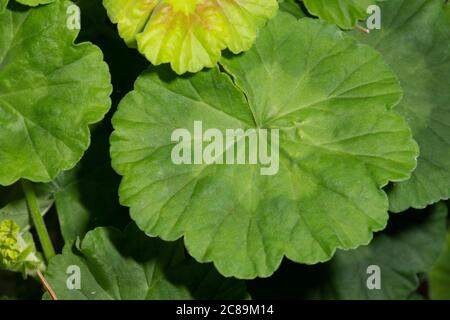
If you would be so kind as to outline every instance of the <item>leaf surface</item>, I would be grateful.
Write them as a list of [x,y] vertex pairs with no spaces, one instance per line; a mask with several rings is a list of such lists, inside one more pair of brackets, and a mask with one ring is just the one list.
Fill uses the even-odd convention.
[[[214,69],[191,76],[176,78],[164,69],[146,72],[137,80],[134,91],[123,99],[113,119],[114,132],[111,139],[111,153],[115,170],[124,177],[120,189],[121,203],[131,208],[131,218],[148,234],[172,241],[182,237],[191,255],[201,262],[213,261],[221,274],[243,278],[270,275],[277,269],[284,255],[295,261],[311,264],[330,259],[336,248],[354,248],[371,240],[373,232],[386,226],[388,204],[386,194],[380,189],[389,182],[407,179],[414,168],[418,151],[405,120],[392,109],[401,97],[401,89],[396,78],[375,50],[359,44],[333,26],[309,19],[297,19],[281,12],[261,33],[254,47],[246,54],[222,61],[223,66],[233,77]],[[216,128],[226,136],[226,129],[279,129],[279,172],[273,176],[261,175],[262,164],[220,165],[174,165],[171,155],[175,143],[171,142],[171,134],[180,127],[193,132],[194,121],[202,121],[203,129]]]
[[0,185],[10,185],[22,177],[37,182],[48,182],[63,170],[71,168],[77,163],[88,146],[90,138],[88,125],[100,121],[111,106],[109,96],[111,92],[110,76],[101,51],[90,43],[73,44],[78,32],[67,27],[67,8],[73,3],[66,1],[59,1],[55,3],[27,10],[13,3],[0,17],[0,113],[0,176]]
[[248,50],[255,40],[258,30],[267,20],[275,15],[279,4],[276,0],[166,0],[162,1],[154,0],[104,0],[103,3],[112,22],[118,24],[118,29],[121,36],[129,45],[138,47],[139,51],[154,65],[165,63],[170,63],[173,70],[180,74],[188,72],[197,72],[206,67],[213,67],[220,58],[222,50],[227,48],[234,53],[238,53]]
[[369,35],[355,32],[356,37],[363,42],[373,46],[382,53],[387,62],[393,69],[400,79],[404,92],[404,96],[397,109],[407,120],[420,147],[420,155],[417,168],[414,172],[410,180],[394,184],[389,193],[390,203],[390,210],[400,212],[410,207],[423,208],[430,204],[450,197],[450,52],[450,7],[440,0],[389,0],[381,6],[383,14],[383,26],[381,31],[373,30]]
[[[255,299],[274,298],[281,299],[285,298],[308,299],[364,300],[369,299],[394,300],[415,299],[420,298],[416,292],[420,282],[420,275],[430,270],[442,251],[446,236],[446,225],[447,209],[444,203],[440,203],[421,211],[411,211],[392,215],[387,229],[376,235],[370,244],[351,251],[338,251],[332,260],[322,265],[308,266],[285,264],[272,278],[253,281],[248,284],[249,291]],[[369,289],[366,283],[373,284],[374,278],[368,279],[375,274],[369,266],[379,267],[380,283],[380,289]]]
[[294,0],[279,0],[279,6],[280,10],[291,14],[297,18],[302,18],[306,16],[304,12],[301,9],[298,3]]
[[[115,228],[98,228],[89,232],[78,248],[69,244],[64,249],[62,255],[58,255],[51,259],[46,275],[46,277],[60,300],[120,300],[143,299],[151,300],[156,299],[242,299],[247,297],[244,282],[233,279],[226,279],[219,275],[211,265],[201,265],[186,257],[181,243],[165,243],[160,240],[148,238],[133,225],[130,225],[123,234]],[[71,266],[78,266],[80,271],[80,289],[69,290],[67,286],[68,278],[66,271]]]
[[2,13],[5,9],[8,3],[8,0],[0,0],[0,13]]
[[335,24],[344,29],[350,29],[354,28],[357,22],[366,18],[367,16],[367,8],[380,0],[304,0],[303,3],[311,14],[320,18],[330,23]]

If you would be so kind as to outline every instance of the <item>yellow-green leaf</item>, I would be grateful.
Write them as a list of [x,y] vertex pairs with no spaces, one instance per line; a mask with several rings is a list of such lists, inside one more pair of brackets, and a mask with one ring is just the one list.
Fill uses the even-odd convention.
[[155,65],[170,63],[173,70],[180,74],[187,72],[197,72],[206,67],[213,67],[220,58],[222,50],[227,48],[234,53],[238,53],[248,50],[255,40],[258,30],[266,20],[274,16],[279,5],[276,0],[173,0],[103,0],[104,5],[112,22],[117,23],[120,36],[131,46],[137,45],[140,52],[151,62]]

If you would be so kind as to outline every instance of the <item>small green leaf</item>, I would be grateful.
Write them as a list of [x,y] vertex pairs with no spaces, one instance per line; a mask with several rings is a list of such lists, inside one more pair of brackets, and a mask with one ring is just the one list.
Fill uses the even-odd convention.
[[[373,232],[384,228],[388,219],[386,194],[380,189],[389,182],[407,179],[415,167],[418,151],[405,120],[392,109],[401,97],[401,90],[397,79],[376,51],[365,45],[361,45],[334,26],[306,18],[299,20],[281,11],[261,32],[254,47],[243,55],[223,60],[222,64],[229,74],[220,72],[217,68],[190,76],[176,78],[162,69],[146,72],[137,80],[134,91],[123,99],[113,119],[114,132],[111,139],[111,153],[115,170],[124,177],[120,189],[121,203],[131,208],[131,217],[147,234],[173,241],[183,236],[187,249],[200,262],[214,262],[221,274],[243,278],[269,275],[276,271],[284,255],[295,261],[311,264],[330,259],[336,248],[353,248],[371,241]],[[279,129],[279,172],[271,176],[261,175],[262,164],[223,165],[219,164],[175,165],[170,158],[174,144],[170,136],[179,127],[193,132],[194,121],[202,121],[204,130],[216,128],[225,136],[227,129]]]
[[67,1],[57,1],[55,3],[31,9],[25,9],[13,3],[0,16],[0,127],[0,185],[10,185],[22,177],[37,182],[48,182],[63,170],[71,168],[77,163],[89,144],[89,124],[100,121],[111,106],[109,96],[111,90],[110,77],[107,65],[103,62],[101,50],[89,43],[72,44],[79,31],[69,27],[67,8],[74,5]]
[[[332,260],[323,265],[307,266],[288,264],[284,265],[272,278],[253,281],[248,286],[253,297],[257,299],[265,298],[316,299],[379,299],[388,300],[421,298],[414,294],[419,285],[420,275],[430,270],[440,255],[446,236],[447,208],[443,202],[421,211],[409,211],[404,213],[392,215],[388,228],[375,236],[373,241],[367,246],[348,251],[338,251]],[[368,269],[372,266],[379,267],[379,288],[368,287],[367,283],[374,284],[375,278],[369,279],[372,275],[377,276],[374,269]]]
[[335,24],[344,29],[350,29],[354,28],[357,22],[366,18],[367,16],[367,8],[380,0],[304,0],[303,2],[308,10],[311,14],[329,22],[330,23]]
[[[219,275],[211,265],[201,265],[186,257],[181,243],[166,243],[156,239],[147,238],[135,225],[130,225],[123,234],[114,228],[98,228],[89,232],[81,243],[78,249],[70,244],[65,246],[62,254],[51,259],[46,275],[48,281],[59,299],[66,300],[75,300],[115,299],[119,300],[144,299],[242,299],[247,297],[244,282],[233,279],[226,279]],[[68,288],[68,275],[67,271],[70,266],[78,267],[80,271],[80,289]]]
[[450,52],[450,7],[441,0],[389,0],[382,4],[383,23],[381,31],[373,30],[369,35],[358,32],[353,33],[362,42],[371,45],[381,52],[383,56],[399,77],[404,91],[404,97],[397,109],[408,121],[421,150],[417,168],[414,172],[410,180],[394,184],[389,193],[390,203],[390,209],[395,212],[401,212],[409,207],[423,208],[430,204],[450,197]]
[[138,49],[154,65],[169,63],[174,71],[180,74],[187,72],[197,72],[206,67],[213,67],[220,58],[222,50],[227,48],[234,53],[238,53],[248,50],[255,40],[258,30],[267,20],[275,15],[278,7],[277,0],[243,0],[237,1],[219,0],[215,1],[203,0],[167,0],[163,1],[153,0],[104,0],[103,3],[112,22],[118,24],[118,29],[121,36],[131,47],[137,44]]

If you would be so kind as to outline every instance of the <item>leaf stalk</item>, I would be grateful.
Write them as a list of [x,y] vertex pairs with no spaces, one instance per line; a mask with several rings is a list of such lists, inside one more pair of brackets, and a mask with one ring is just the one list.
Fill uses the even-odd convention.
[[39,238],[45,258],[47,262],[56,254],[43,218],[40,212],[36,195],[32,183],[26,180],[21,179],[22,186],[25,196],[28,208],[29,213],[31,217]]

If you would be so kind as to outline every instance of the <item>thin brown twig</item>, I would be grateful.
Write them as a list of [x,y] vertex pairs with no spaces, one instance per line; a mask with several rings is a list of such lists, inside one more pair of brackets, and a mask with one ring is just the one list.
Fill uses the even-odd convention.
[[42,273],[41,273],[38,269],[37,274],[41,281],[43,285],[49,294],[52,300],[58,300],[58,299],[55,293],[46,280]]
[[365,33],[370,34],[370,30],[361,26],[357,24],[356,25],[355,27],[361,31]]

